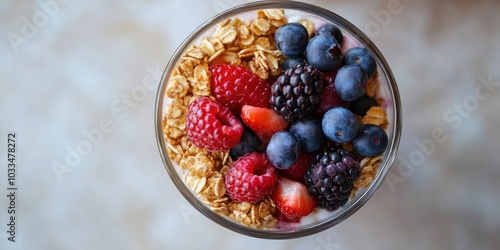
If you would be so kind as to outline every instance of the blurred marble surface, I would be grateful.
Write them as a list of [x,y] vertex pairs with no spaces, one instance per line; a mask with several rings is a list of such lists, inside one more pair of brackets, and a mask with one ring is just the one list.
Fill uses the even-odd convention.
[[[247,1],[242,0],[132,1],[34,1],[23,0],[0,2],[0,115],[0,153],[5,157],[7,131],[18,133],[18,227],[15,245],[7,241],[6,164],[0,166],[0,249],[306,249],[500,249],[500,165],[500,141],[498,108],[500,104],[500,28],[500,1],[427,1],[423,0],[329,1],[306,1],[334,11],[368,33],[388,61],[398,82],[403,103],[404,129],[398,157],[391,171],[391,175],[368,203],[353,216],[339,225],[318,234],[294,240],[272,241],[252,238],[232,232],[213,223],[192,208],[176,189],[164,169],[156,146],[153,117],[157,82],[170,56],[190,31],[221,10]],[[85,134],[101,127],[107,129],[102,138],[82,159],[72,159],[74,167],[59,180],[53,169],[54,162],[65,163],[68,152],[86,139]],[[128,96],[142,86],[142,96],[126,106]],[[22,33],[26,19],[35,26]],[[434,130],[442,133],[437,142]],[[390,13],[380,20],[380,13]]]

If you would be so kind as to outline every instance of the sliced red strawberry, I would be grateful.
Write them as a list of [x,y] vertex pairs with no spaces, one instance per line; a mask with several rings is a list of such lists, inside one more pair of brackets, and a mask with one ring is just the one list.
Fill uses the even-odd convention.
[[304,183],[304,177],[308,167],[314,159],[315,157],[314,155],[305,153],[300,155],[299,156],[297,160],[292,166],[287,169],[278,169],[278,174],[289,179],[297,181]]
[[262,142],[267,143],[271,139],[272,135],[277,132],[285,130],[288,125],[288,123],[272,109],[266,108],[261,108],[248,105],[243,105],[241,112],[241,117],[243,121],[259,138]]
[[307,216],[316,208],[317,202],[315,198],[309,194],[307,187],[303,184],[299,182],[288,179],[283,177],[279,177],[274,190],[272,194],[272,198],[277,207],[282,214],[286,216],[288,220],[293,220],[299,217]]
[[278,209],[276,212],[274,216],[280,221],[285,222],[289,222],[293,223],[300,222],[301,218],[302,217],[289,218],[287,217]]

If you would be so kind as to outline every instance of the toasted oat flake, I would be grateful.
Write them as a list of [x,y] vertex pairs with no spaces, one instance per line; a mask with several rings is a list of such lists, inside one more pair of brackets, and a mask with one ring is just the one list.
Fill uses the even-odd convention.
[[254,34],[259,36],[266,35],[269,30],[270,32],[271,25],[266,19],[262,19],[260,18],[253,21],[250,26],[250,29],[253,33]]
[[226,151],[223,155],[222,165],[226,165],[226,163],[228,163],[230,159],[231,159],[229,155],[229,151]]
[[179,151],[169,143],[166,143],[166,145],[168,148],[169,149],[175,153],[175,154],[179,154]]
[[209,57],[213,55],[216,51],[216,50],[213,44],[206,38],[201,41],[200,49],[203,53]]
[[270,20],[270,24],[274,27],[275,27],[274,31],[278,28],[287,23],[288,22],[287,19],[284,18],[280,20]]
[[242,24],[238,27],[238,31],[240,39],[245,39],[249,38],[252,34],[247,26]]
[[263,14],[268,18],[274,20],[282,20],[284,17],[284,10],[282,9],[265,9],[264,11],[263,9]]
[[[258,50],[264,50],[267,52],[271,53],[270,50],[271,48],[272,50],[271,40],[267,37],[258,37],[255,42],[256,48]],[[277,51],[279,51],[278,49]]]
[[227,170],[228,172],[230,166],[229,165],[225,165],[220,169],[220,173],[225,177],[227,173]]
[[187,78],[188,77],[192,76],[195,66],[200,63],[200,60],[195,58],[189,57],[183,57],[180,64],[179,63],[179,67],[175,68],[178,73],[178,75],[181,75]]
[[378,169],[382,159],[382,156],[378,156],[374,157],[366,157],[360,162],[361,174],[360,176],[353,184],[356,189],[359,189],[368,187],[374,179],[378,171]]
[[217,178],[217,179],[214,185],[214,192],[216,196],[221,197],[226,193],[225,182],[224,184],[224,180],[221,176],[221,178]]
[[241,22],[238,18],[233,18],[235,19],[229,19],[219,25],[215,32],[214,37],[220,39],[220,41],[224,44],[228,44],[233,42],[236,38],[238,33],[237,28]]
[[185,96],[188,93],[189,89],[189,85],[186,78],[181,75],[177,75],[179,76],[174,76],[169,79],[169,83],[167,84],[166,93],[168,97],[173,98],[181,98]]
[[[197,84],[192,84],[193,86],[193,88],[206,88],[205,83],[206,82],[210,80],[210,72],[208,68],[208,64],[206,63],[205,63],[197,65],[194,69],[194,73],[193,71],[194,76],[194,80],[195,80]],[[203,86],[198,86],[201,84]]]
[[374,75],[368,80],[367,90],[366,91],[366,95],[370,97],[376,97],[379,91],[380,85],[378,79],[378,71],[376,71]]
[[218,204],[223,204],[225,206],[227,205],[227,201],[230,199],[227,197],[223,197],[225,198],[218,199],[211,202]]
[[209,64],[211,62],[218,57],[223,53],[224,53],[225,49],[221,49],[219,50],[212,55],[208,60]]
[[210,41],[212,44],[215,50],[217,51],[225,49],[225,47],[223,43],[216,37],[212,37],[210,40]]
[[252,47],[244,49],[243,49],[239,52],[236,54],[241,58],[245,58],[254,56],[256,51],[256,48]]
[[266,56],[262,51],[257,51],[255,55],[256,60],[259,67],[263,68],[267,71],[268,71],[270,67],[269,68],[268,61],[269,61]]
[[240,41],[240,45],[244,46],[242,47],[247,47],[252,45],[253,44],[255,40],[255,36],[251,35],[250,36],[244,39],[241,39]]
[[254,206],[253,205],[250,211],[250,215],[251,223],[256,225],[260,225],[261,224],[259,220],[258,221],[257,212],[257,208]]
[[261,78],[263,79],[267,79],[269,76],[269,72],[265,69],[259,66],[258,59],[256,58],[255,57],[252,61],[248,62],[248,67],[253,73],[257,75]]
[[385,111],[382,107],[378,106],[372,106],[367,112],[363,118],[362,119],[362,124],[372,124],[380,126],[385,129],[388,125],[387,115]]
[[301,24],[306,28],[306,29],[310,38],[313,37],[316,31],[314,24],[310,21],[306,19],[302,19],[297,22]]
[[201,49],[196,47],[192,47],[192,48],[188,50],[187,55],[187,56],[192,57],[196,59],[202,59],[206,56],[205,55]]
[[227,63],[232,64],[239,59],[238,53],[233,51],[227,50],[226,50],[222,53],[221,57],[222,61],[226,62]]
[[197,184],[193,188],[196,193],[198,193],[202,191],[203,187],[205,187],[206,182],[207,178],[205,177],[200,177],[202,178],[198,179]]

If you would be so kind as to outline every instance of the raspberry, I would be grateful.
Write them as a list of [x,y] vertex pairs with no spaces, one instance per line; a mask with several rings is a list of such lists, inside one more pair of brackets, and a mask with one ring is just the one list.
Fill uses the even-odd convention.
[[355,159],[354,154],[345,149],[330,148],[325,150],[322,154],[318,155],[316,159],[309,167],[304,178],[305,184],[308,188],[310,194],[316,198],[318,207],[325,208],[330,211],[334,210],[346,204],[353,187],[353,183],[360,175],[360,163]]
[[210,67],[211,77],[211,93],[219,102],[229,108],[235,115],[239,115],[243,105],[250,105],[256,107],[268,107],[271,94],[271,90],[269,85],[252,72],[243,66],[228,65],[224,65],[215,65]]
[[243,126],[238,119],[231,113],[229,109],[221,104],[206,97],[200,97],[194,101],[189,105],[186,123],[186,130],[190,141],[199,148],[203,148],[209,151],[217,151],[231,148],[237,145],[244,130]]
[[226,189],[228,194],[234,201],[251,203],[259,201],[273,191],[275,184],[278,180],[275,168],[271,164],[264,153],[254,153],[256,152],[240,157],[237,161],[233,162],[227,173],[225,181]]

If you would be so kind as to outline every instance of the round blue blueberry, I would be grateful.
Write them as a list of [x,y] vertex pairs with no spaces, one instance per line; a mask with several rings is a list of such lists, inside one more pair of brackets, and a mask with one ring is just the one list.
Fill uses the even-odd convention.
[[341,52],[340,45],[334,37],[327,35],[317,35],[310,40],[307,46],[306,51],[306,59],[308,63],[319,70],[323,72],[332,71],[338,67],[341,63]]
[[343,107],[335,107],[326,112],[322,119],[322,126],[323,132],[326,136],[328,138],[334,142],[339,143],[344,143],[349,141],[353,139],[358,133],[359,128],[359,124],[357,119],[353,113],[349,110]]
[[342,45],[343,41],[343,35],[340,29],[335,25],[330,23],[327,23],[318,28],[318,29],[316,32],[317,35],[329,35],[335,38],[339,44],[340,45]]
[[377,69],[377,65],[375,60],[372,55],[366,48],[362,47],[353,47],[347,51],[344,57],[344,65],[350,65],[352,64],[357,65],[365,70],[369,78],[371,78],[375,73]]
[[334,84],[336,91],[340,98],[346,101],[354,101],[358,99],[364,95],[366,91],[368,79],[366,72],[362,68],[355,65],[346,65],[341,68],[337,73]]
[[265,148],[264,144],[263,144],[253,131],[252,132],[249,128],[245,127],[245,129],[242,135],[239,143],[234,147],[230,149],[230,155],[233,160],[235,160],[244,155],[248,153],[257,152],[263,152]]
[[354,149],[361,155],[365,157],[373,157],[382,154],[385,150],[388,144],[388,138],[386,132],[379,126],[371,124],[365,124],[360,127],[359,131],[357,136],[352,140]]
[[295,122],[291,125],[290,129],[290,133],[296,138],[300,145],[303,152],[314,152],[322,148],[323,145],[326,140],[326,138],[322,130],[321,120],[317,119],[303,119]]
[[267,147],[266,152],[267,156],[269,160],[274,166],[279,169],[287,169],[295,163],[298,158],[300,151],[299,144],[289,131],[282,131],[282,132],[278,132],[273,135]]
[[282,54],[288,57],[293,57],[300,56],[305,50],[309,41],[309,37],[307,29],[302,25],[298,23],[288,23],[278,28],[275,34],[275,40],[277,48],[281,51]]
[[305,58],[301,56],[302,57],[290,57],[285,60],[282,65],[282,70],[290,69],[291,68],[297,65],[302,64],[306,64],[306,62]]

